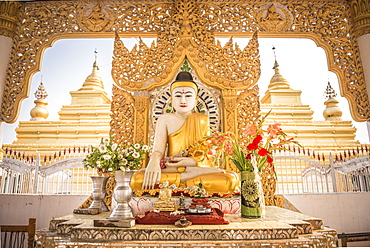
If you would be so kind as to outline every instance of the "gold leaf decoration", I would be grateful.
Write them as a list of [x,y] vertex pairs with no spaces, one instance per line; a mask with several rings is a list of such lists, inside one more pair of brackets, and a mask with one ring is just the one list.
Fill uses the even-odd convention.
[[[77,1],[44,1],[22,2],[19,9],[17,27],[13,27],[13,46],[7,71],[0,117],[1,121],[9,123],[16,121],[21,101],[29,95],[30,79],[34,73],[40,70],[41,55],[46,48],[51,46],[55,40],[64,38],[85,37],[95,38],[112,36],[114,32],[123,33],[126,37],[157,36],[156,44],[149,47],[139,44],[135,51],[138,56],[146,56],[147,61],[143,61],[139,68],[135,68],[134,80],[126,71],[123,77],[119,76],[119,70],[115,70],[118,80],[117,85],[128,87],[132,90],[150,89],[170,83],[185,57],[192,57],[188,60],[193,68],[196,63],[198,69],[197,73],[202,81],[213,87],[241,87],[245,89],[253,85],[258,77],[252,74],[244,76],[233,72],[241,67],[232,64],[233,71],[231,75],[221,71],[222,65],[210,64],[212,58],[218,60],[217,55],[226,54],[227,59],[237,59],[238,47],[232,52],[231,45],[222,49],[214,40],[214,34],[232,35],[245,37],[258,30],[263,37],[279,37],[286,38],[293,37],[310,38],[327,51],[329,70],[336,73],[339,79],[342,95],[348,99],[352,116],[357,121],[365,121],[369,118],[370,108],[356,37],[369,32],[369,4],[367,0],[339,1],[341,0],[325,1],[308,0],[297,2],[272,3],[268,1],[242,2],[233,2],[222,0],[215,3],[179,0],[174,3],[163,0],[157,0],[135,3],[111,0],[99,3],[100,10],[88,0]],[[258,65],[252,63],[245,66],[254,68]],[[0,19],[5,20],[5,14],[0,13]],[[91,16],[89,25],[86,21],[91,14],[98,18]],[[4,36],[10,33],[3,31]],[[214,50],[216,55],[209,53]]]
[[114,142],[121,145],[134,142],[134,136],[133,132],[135,123],[134,116],[134,99],[132,95],[128,92],[124,90],[120,89],[116,86],[113,86],[112,93],[113,91],[112,105],[111,109],[112,113],[111,117],[112,117],[110,124],[111,127],[110,134],[113,138]]

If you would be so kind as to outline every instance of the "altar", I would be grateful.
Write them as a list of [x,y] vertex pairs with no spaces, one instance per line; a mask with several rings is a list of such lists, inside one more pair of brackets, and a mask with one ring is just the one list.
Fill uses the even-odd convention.
[[337,239],[335,230],[324,226],[322,220],[289,210],[273,206],[266,206],[266,218],[252,219],[241,218],[239,214],[225,214],[225,219],[230,223],[226,225],[193,225],[183,228],[172,225],[149,225],[137,224],[131,228],[103,227],[94,227],[94,220],[107,218],[111,212],[106,212],[96,215],[90,215],[72,214],[51,220],[49,230],[38,230],[36,236],[37,247],[206,247],[217,247],[221,246],[230,247],[260,247],[264,246],[273,247],[335,247]]

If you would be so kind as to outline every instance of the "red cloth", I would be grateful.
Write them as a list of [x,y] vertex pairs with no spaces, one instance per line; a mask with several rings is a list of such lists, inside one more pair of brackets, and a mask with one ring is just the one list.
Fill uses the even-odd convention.
[[168,224],[173,224],[177,221],[183,216],[185,216],[187,220],[192,222],[193,225],[218,225],[229,224],[229,221],[224,220],[223,215],[224,215],[222,211],[216,208],[212,208],[212,213],[208,214],[189,214],[187,213],[179,215],[170,215],[171,211],[163,211],[158,213],[154,212],[147,212],[144,217],[136,217],[136,224],[165,224],[170,225]]

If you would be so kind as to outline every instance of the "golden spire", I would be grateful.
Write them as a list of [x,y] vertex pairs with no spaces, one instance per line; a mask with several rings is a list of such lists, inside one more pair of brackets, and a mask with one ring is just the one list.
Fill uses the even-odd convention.
[[98,52],[96,48],[94,52],[95,54],[95,60],[93,64],[93,66],[92,73],[88,76],[83,84],[82,88],[78,90],[103,90],[104,88],[104,84],[103,86],[102,80],[98,72],[99,69],[97,61],[97,56]]
[[277,61],[275,50],[275,47],[272,48],[274,54],[275,60],[275,62],[273,68],[271,68],[275,70],[275,73],[271,79],[268,88],[271,89],[290,89],[290,87],[286,79],[280,74],[279,65]]
[[45,87],[43,86],[42,77],[38,88],[34,94],[36,98],[36,99],[34,102],[36,106],[32,109],[31,108],[30,114],[32,118],[29,120],[34,121],[40,121],[45,120],[48,116],[49,114],[47,108],[46,110],[46,105],[49,103],[45,100],[48,95]]
[[338,106],[337,105],[339,102],[335,99],[333,98],[337,96],[337,95],[333,88],[331,86],[329,81],[328,84],[324,93],[326,95],[325,97],[327,100],[323,103],[326,105],[326,109],[323,111],[323,115],[326,121],[342,121],[341,116],[342,116],[342,112]]

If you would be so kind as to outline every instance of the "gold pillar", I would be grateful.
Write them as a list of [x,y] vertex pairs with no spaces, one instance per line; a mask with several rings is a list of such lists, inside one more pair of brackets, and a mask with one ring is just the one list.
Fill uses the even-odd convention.
[[134,103],[135,113],[135,122],[134,141],[136,142],[141,142],[147,144],[148,142],[148,132],[149,122],[148,118],[149,104],[149,92],[146,90],[142,91],[135,91],[134,94],[134,99],[135,105]]
[[370,34],[370,1],[368,0],[352,0],[350,3],[351,9],[351,13],[353,20],[353,33],[356,38],[357,38],[365,34]]
[[237,97],[236,90],[235,90],[226,89],[222,90],[223,110],[224,122],[224,132],[230,132],[237,133],[237,123],[236,119],[237,115]]
[[[236,90],[224,89],[222,91],[223,113],[223,124],[224,132],[231,132],[237,134],[237,99]],[[228,161],[227,161],[225,165],[225,170],[237,171],[235,166],[232,162]]]
[[0,35],[6,36],[12,38],[16,35],[16,29],[17,27],[19,10],[22,4],[18,2],[14,2],[6,1],[4,2],[0,2]]

